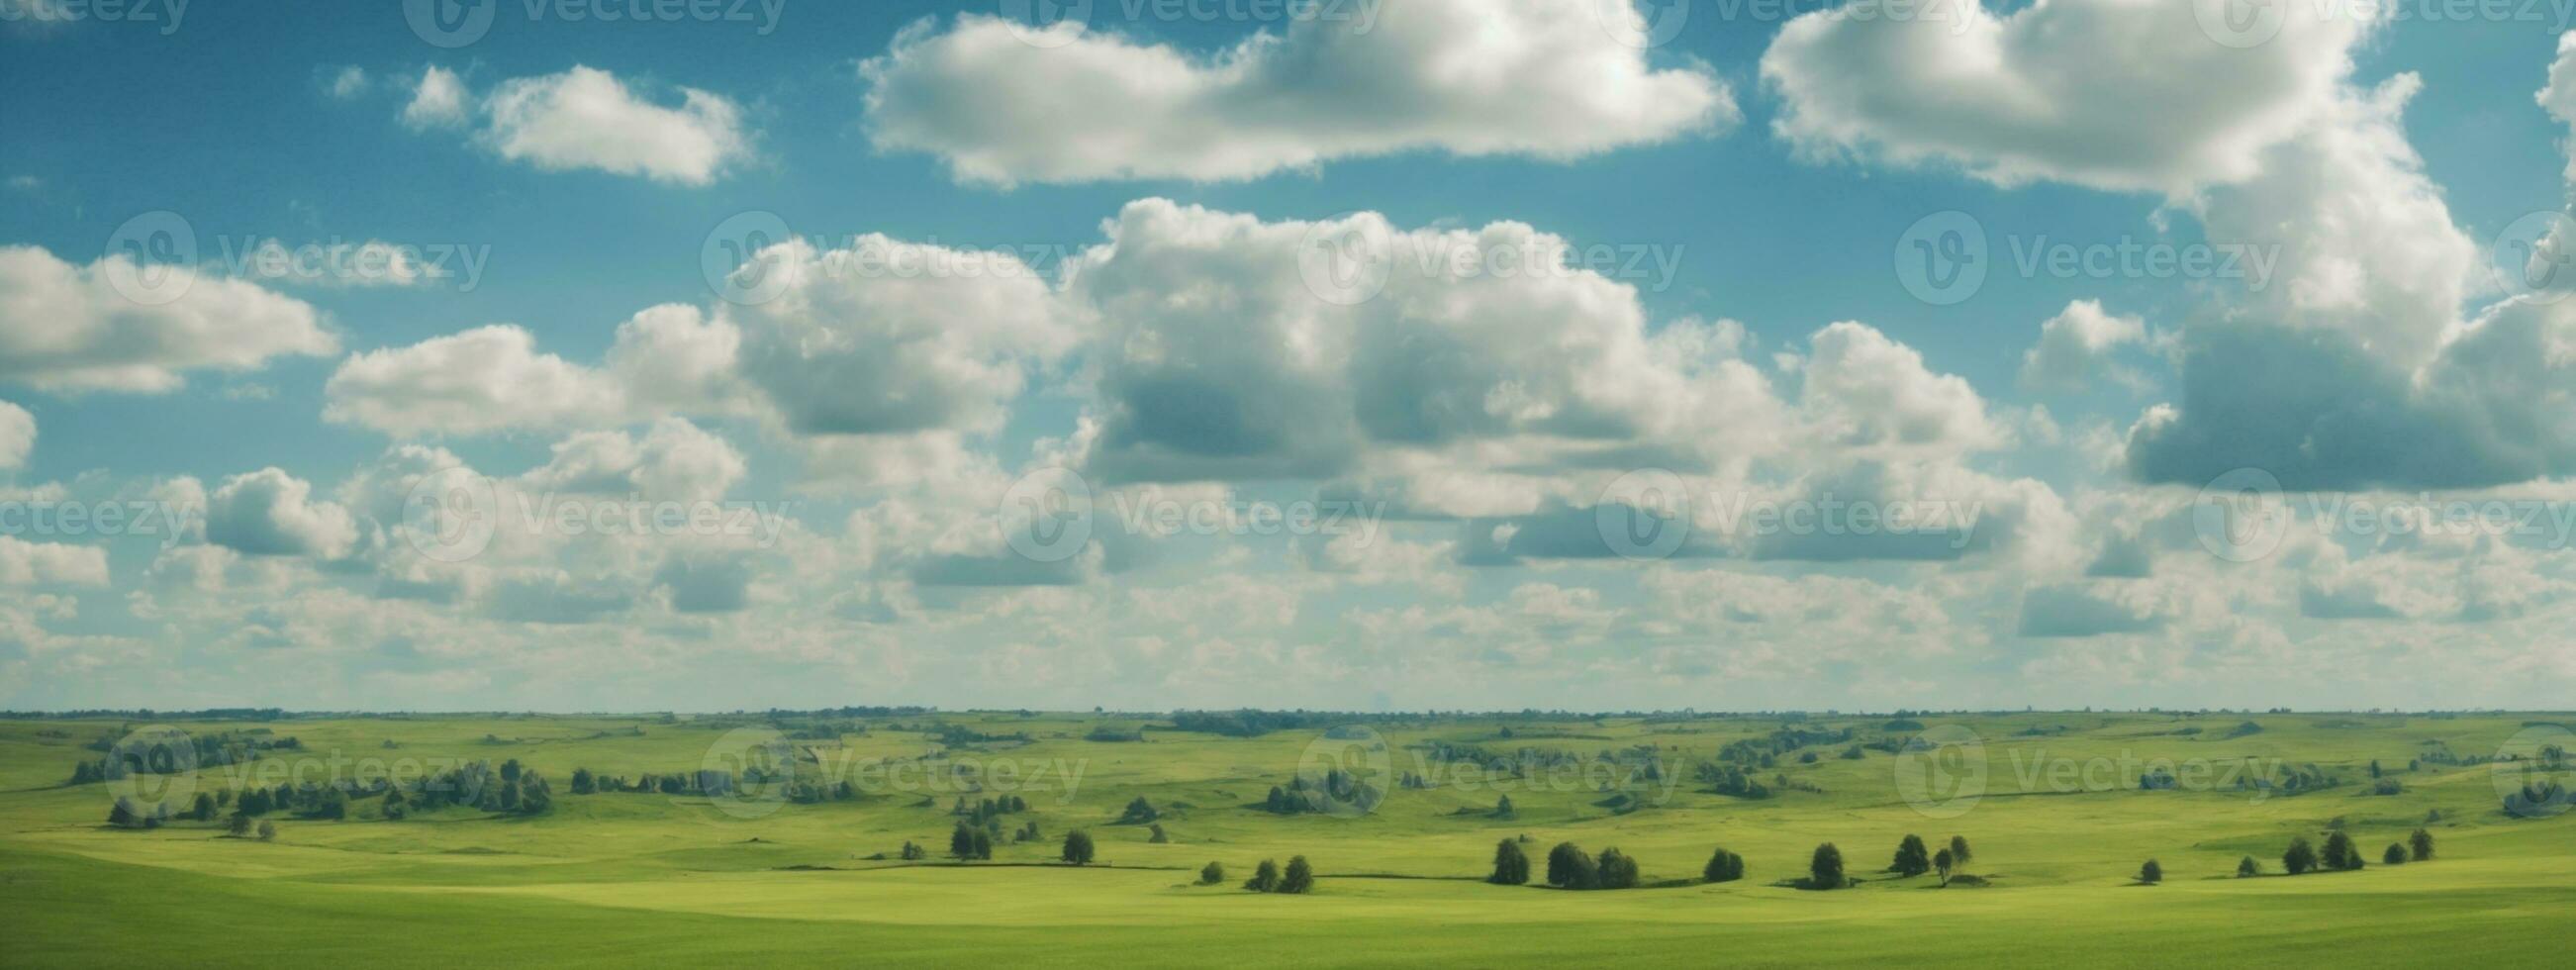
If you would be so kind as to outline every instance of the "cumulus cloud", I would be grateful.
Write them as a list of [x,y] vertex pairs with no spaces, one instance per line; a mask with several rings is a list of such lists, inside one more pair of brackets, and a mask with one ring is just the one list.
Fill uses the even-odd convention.
[[1387,6],[1367,27],[1332,17],[1299,17],[1279,33],[1262,32],[1212,57],[1061,23],[1033,44],[1023,39],[1030,27],[986,16],[960,15],[946,32],[927,20],[899,34],[886,54],[863,63],[867,118],[877,147],[940,154],[961,180],[1002,184],[1170,177],[1207,181],[1245,179],[1335,159],[1429,149],[1467,156],[1509,154],[1565,159],[1727,127],[1739,116],[1728,87],[1703,65],[1653,69],[1640,48],[1621,41],[1595,16],[1637,18],[1625,5],[1523,0],[1412,0]]
[[708,185],[751,156],[751,144],[737,103],[711,92],[680,86],[677,104],[603,70],[578,65],[562,73],[504,80],[478,101],[454,72],[433,66],[425,71],[401,117],[414,130],[467,127],[480,122],[477,140],[507,160],[526,162],[544,171],[595,170],[690,186]]
[[2208,25],[2224,23],[2231,0],[2056,0],[1998,13],[1995,3],[1943,3],[1934,15],[1904,15],[1891,0],[1853,0],[1839,8],[1809,12],[1785,24],[1761,59],[1761,76],[1785,103],[1774,130],[1809,154],[1909,165],[1943,162],[2006,186],[2044,178],[2106,189],[2185,193],[2199,186],[2245,179],[2261,171],[2260,152],[2294,135],[2305,121],[2332,105],[2356,45],[2376,29],[2383,8],[2349,11],[2323,4],[2279,4],[2279,33],[2260,43],[2236,45],[2215,41]]
[[24,541],[12,536],[0,535],[0,586],[69,585],[105,586],[109,576],[105,550],[95,547]]
[[213,492],[206,507],[205,536],[209,543],[253,556],[298,556],[327,561],[339,559],[351,552],[360,540],[356,522],[345,508],[334,502],[313,500],[311,484],[274,467],[228,478]]
[[2105,581],[2081,584],[2035,587],[2025,593],[2018,625],[2019,635],[2036,638],[2070,638],[2153,631],[2165,625],[2169,618],[2161,610],[2150,588],[2131,583]]
[[745,459],[729,442],[678,417],[659,419],[641,439],[620,431],[579,432],[554,445],[550,462],[521,476],[530,489],[618,495],[637,494],[653,500],[718,501],[746,473]]
[[37,434],[37,425],[32,414],[14,403],[0,401],[0,471],[12,470],[23,466],[34,446]]
[[2144,342],[2147,332],[2141,317],[2110,314],[2095,299],[2070,302],[2059,314],[2042,323],[2040,340],[2024,354],[2018,382],[2026,389],[2046,392],[2069,393],[2086,390],[2098,376],[2135,385],[2141,377],[2110,362],[2111,354],[2120,347]]
[[314,307],[245,281],[206,275],[189,266],[136,264],[123,254],[108,255],[83,267],[67,263],[40,247],[0,247],[0,381],[12,381],[45,390],[167,392],[183,384],[181,372],[194,369],[252,370],[279,356],[331,354],[338,348]]
[[620,415],[625,407],[619,388],[599,371],[536,350],[534,335],[515,325],[496,324],[432,339],[407,347],[382,349],[354,355],[342,363],[325,385],[325,420],[368,427],[398,435],[469,435],[510,428],[559,427],[610,420]]

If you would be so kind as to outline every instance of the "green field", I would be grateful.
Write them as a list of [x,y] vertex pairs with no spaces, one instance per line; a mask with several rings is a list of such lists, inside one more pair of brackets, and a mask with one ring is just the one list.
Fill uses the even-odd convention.
[[[447,716],[164,721],[198,736],[293,737],[302,747],[193,773],[67,785],[96,742],[144,723],[120,718],[0,721],[0,898],[10,925],[3,963],[14,966],[606,964],[652,959],[859,964],[1486,966],[1510,964],[2167,966],[2208,961],[2349,966],[2564,965],[2576,903],[2576,814],[2507,813],[2497,779],[2525,779],[2538,743],[2563,743],[2565,715],[2056,713],[1955,716],[1775,716],[1367,718],[1328,734],[1314,724],[1247,737],[1174,730],[1168,717],[991,713],[861,717]],[[227,837],[222,819],[129,830],[104,824],[116,792],[213,792],[286,778],[360,781],[509,758],[543,775],[555,795],[545,815],[505,817],[461,805],[384,820],[380,798],[359,797],[337,822],[273,813],[275,840]],[[783,753],[802,781],[852,781],[852,796],[791,804],[770,784],[718,796],[567,791],[574,770],[624,777],[741,765],[744,752]],[[1642,865],[1642,888],[1581,892],[1483,882],[1498,840],[1522,837],[1534,862],[1560,841],[1622,850]],[[1277,814],[1262,807],[1269,788],[1326,763],[1348,767],[1384,792],[1365,812]],[[1843,738],[1785,749],[1749,772],[1775,791],[1755,800],[1710,792],[1698,773],[1734,742],[1762,741],[1784,728]],[[998,840],[988,863],[946,860],[957,799],[1023,798],[1001,830],[1037,823],[1040,840]],[[1906,834],[1970,840],[1977,887],[1880,872]],[[2371,862],[2362,870],[2280,876],[2284,846],[2345,831]],[[1320,879],[1308,896],[1250,893],[1237,885],[1262,859],[1310,858]],[[1812,849],[1837,843],[1858,885],[1830,892],[1799,888]],[[2439,842],[2432,861],[2384,866],[2380,851],[2421,825]],[[1700,867],[1719,845],[1747,859],[1742,881],[1703,884]],[[1055,862],[1065,832],[1092,834],[1099,859],[1080,869]],[[1435,744],[1509,756],[1519,772],[1432,757]],[[1118,816],[1139,795],[1158,809],[1168,843]],[[2251,781],[2304,773],[2340,783],[2291,793]],[[2142,791],[2138,777],[2169,760],[2182,784]],[[1226,884],[1194,885],[1208,861],[1224,863]],[[2151,856],[2167,875],[2151,887],[2132,878]],[[1100,728],[1143,731],[1140,741],[1090,740]],[[2262,861],[2264,877],[2233,876],[2245,855]],[[906,840],[931,850],[924,862],[898,858]],[[2372,760],[2397,793],[2376,794]]]

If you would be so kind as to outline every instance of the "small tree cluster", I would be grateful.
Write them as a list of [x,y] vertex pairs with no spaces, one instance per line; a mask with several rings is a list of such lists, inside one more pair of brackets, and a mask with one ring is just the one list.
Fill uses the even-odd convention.
[[992,858],[992,843],[990,831],[959,822],[952,833],[949,854],[962,861],[985,860]]
[[1085,831],[1076,830],[1068,833],[1064,841],[1060,855],[1061,861],[1078,866],[1090,864],[1094,860],[1096,847],[1091,836]]
[[1499,885],[1525,885],[1530,877],[1530,861],[1515,839],[1505,838],[1498,843],[1495,853],[1492,873],[1487,882]]
[[1703,870],[1703,877],[1706,882],[1715,883],[1737,881],[1744,877],[1744,863],[1741,856],[1721,847],[1716,849]]

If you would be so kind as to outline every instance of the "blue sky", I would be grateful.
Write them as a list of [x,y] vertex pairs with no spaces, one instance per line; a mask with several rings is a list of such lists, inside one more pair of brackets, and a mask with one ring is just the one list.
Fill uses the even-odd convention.
[[[55,2],[2,0],[0,72],[13,97],[0,153],[0,402],[0,630],[0,705],[659,709],[868,702],[1049,706],[1842,707],[2056,704],[2491,706],[2540,703],[2576,681],[2576,567],[2561,529],[2576,458],[2576,310],[2491,270],[2565,223],[2571,97],[2552,100],[2564,17],[2546,4],[2482,20],[2436,5],[2279,4],[2248,38],[2205,16],[2237,0],[1934,4],[1917,18],[1831,4],[1559,2],[1160,6],[1103,0],[1049,29],[1022,3],[716,4],[713,18],[568,19],[623,4],[494,4],[471,40],[415,28],[402,5],[146,5],[118,18]],[[602,537],[519,520],[465,554],[424,536],[423,482],[465,481],[482,506],[718,509],[751,526]],[[1976,514],[1955,536],[1753,535],[1720,520],[1823,500]],[[2287,535],[2243,563],[2209,551],[2204,485],[2255,468]],[[1630,556],[1602,543],[1646,482],[1688,497],[1679,547]],[[134,294],[117,259],[139,226],[178,227],[196,253],[178,290]],[[1383,281],[1349,301],[1314,292],[1306,244],[1346,232],[1379,248]],[[773,217],[805,241],[753,261],[793,282],[749,301],[704,268]],[[1925,294],[1899,265],[1961,224],[1983,240],[1983,283]],[[1013,253],[1028,272],[898,280],[833,253]],[[1017,500],[1071,481],[1090,542],[1033,555]],[[149,534],[36,523],[63,509],[151,504],[178,524]],[[1542,256],[1537,274],[1437,272],[1432,252]],[[227,257],[265,244],[319,261],[319,278],[264,276]],[[2464,508],[2488,519],[2442,533],[2386,529],[2377,513]],[[1323,512],[1335,525],[1249,530],[1251,507]],[[2121,244],[2229,270],[2161,272],[2119,259]],[[371,251],[431,261],[424,274],[356,268]],[[1222,521],[1138,528],[1137,508]]]

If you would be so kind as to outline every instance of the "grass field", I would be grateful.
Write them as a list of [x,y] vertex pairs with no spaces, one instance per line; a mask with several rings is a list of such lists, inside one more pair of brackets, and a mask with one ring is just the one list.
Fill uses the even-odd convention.
[[[2564,741],[2563,715],[2057,713],[1999,715],[1882,717],[1371,718],[1364,728],[1279,730],[1248,738],[1171,730],[1162,717],[993,713],[784,720],[779,728],[865,725],[865,732],[773,742],[768,717],[432,716],[164,722],[201,736],[254,730],[301,743],[251,762],[109,783],[65,784],[93,742],[139,723],[116,719],[0,721],[0,901],[11,929],[0,962],[15,966],[298,965],[345,959],[369,966],[778,959],[831,964],[1487,966],[1531,961],[1735,966],[1832,964],[2165,966],[2213,961],[2351,966],[2564,965],[2576,903],[2576,814],[2519,817],[2501,808],[2497,779],[2530,776],[2477,761]],[[251,782],[409,777],[463,760],[508,760],[545,774],[556,796],[546,815],[509,818],[458,806],[390,822],[364,797],[338,822],[275,814],[275,841],[226,837],[222,820],[132,830],[103,825],[116,793],[216,792]],[[575,768],[618,777],[737,764],[748,740],[789,753],[801,777],[852,781],[856,797],[791,805],[757,788],[720,796],[567,792]],[[1484,883],[1497,840],[1524,836],[1534,861],[1559,841],[1620,849],[1642,863],[1643,888],[1588,893]],[[1787,750],[1754,774],[1778,790],[1762,800],[1714,794],[1694,774],[1732,742],[1764,739],[1785,726],[1851,737]],[[1367,812],[1279,815],[1261,809],[1268,788],[1325,763],[1347,766],[1385,791]],[[945,859],[956,799],[1019,795],[1041,840],[997,843],[989,863]],[[1881,872],[1905,834],[1970,840],[1979,888]],[[2362,871],[2280,876],[2283,846],[2340,827],[2371,861]],[[1312,895],[1258,894],[1237,886],[1259,861],[1303,854],[1321,877]],[[1518,776],[1429,759],[1433,743],[1564,755]],[[1858,885],[1833,892],[1796,888],[1817,843],[1839,844]],[[2439,841],[2432,861],[2383,866],[2380,852],[2421,825]],[[1743,881],[1702,884],[1700,868],[1718,845],[1746,857]],[[1081,869],[1053,862],[1069,829],[1093,835],[1099,860]],[[1168,843],[1116,819],[1138,795],[1158,808]],[[2293,795],[2250,782],[2303,771],[2342,783]],[[2181,785],[2141,791],[2138,777],[2170,763]],[[1102,728],[1144,730],[1142,741],[1089,741]],[[2131,878],[2151,856],[2167,873],[2159,886]],[[1208,861],[1225,864],[1226,884],[1193,884]],[[2371,760],[2402,790],[2374,795]],[[2233,877],[2245,855],[2262,861],[2265,877]],[[929,861],[900,861],[907,839],[932,851]]]

